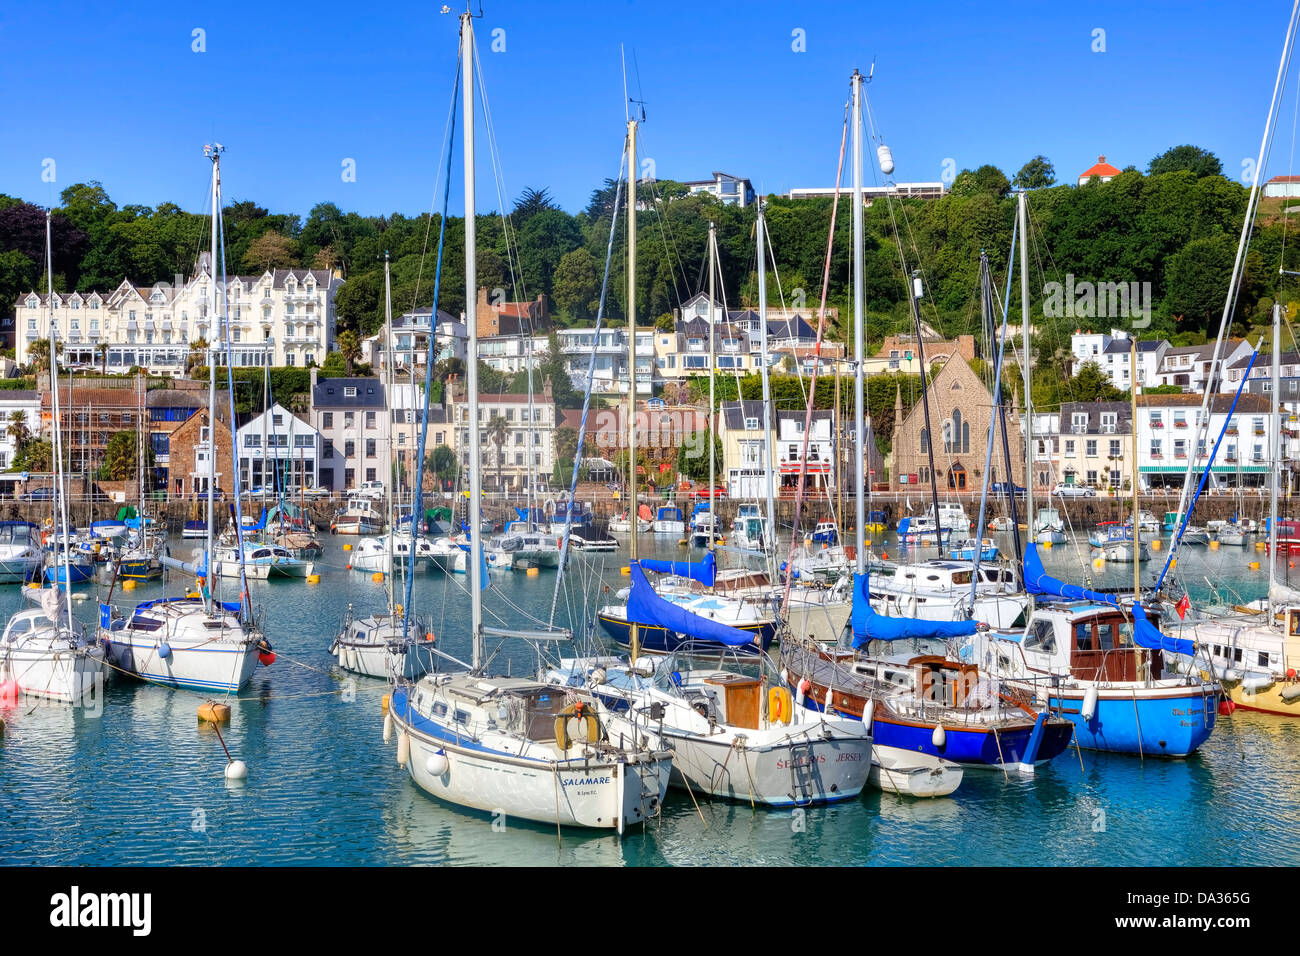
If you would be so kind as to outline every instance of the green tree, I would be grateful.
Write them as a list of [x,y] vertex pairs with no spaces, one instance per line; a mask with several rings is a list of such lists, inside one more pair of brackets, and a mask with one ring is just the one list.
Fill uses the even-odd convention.
[[[709,432],[703,431],[694,433],[680,446],[677,463],[677,471],[694,481],[707,481],[709,476]],[[715,466],[715,479],[721,480],[721,469],[723,457],[723,446],[720,437],[714,434],[713,439],[713,450]]]
[[1048,158],[1040,154],[1029,161],[1018,171],[1012,182],[1017,189],[1038,189],[1052,186],[1056,182],[1054,167]]
[[1011,185],[1000,169],[991,165],[984,165],[973,171],[964,170],[956,176],[951,189],[951,195],[958,197],[967,197],[979,195],[988,195],[996,199],[1001,199],[1007,196],[1010,191]]
[[503,481],[502,468],[504,460],[504,446],[509,433],[509,427],[505,418],[499,415],[494,415],[487,424],[486,431],[489,440],[497,446],[496,460],[497,482],[497,491],[504,491],[505,487]]
[[13,470],[39,472],[51,472],[53,468],[53,447],[51,441],[47,439],[35,439],[27,443],[20,454],[15,455],[13,466]]
[[1172,148],[1152,159],[1148,166],[1147,175],[1152,177],[1183,170],[1190,171],[1199,178],[1222,175],[1222,167],[1218,158],[1210,151],[1190,145],[1181,145]]
[[[103,480],[125,481],[137,478],[137,446],[140,438],[138,430],[118,431],[109,440],[105,449],[104,460],[98,471],[97,477]],[[145,442],[144,469],[147,474],[154,467],[154,458],[151,443]]]
[[6,434],[13,442],[15,449],[15,459],[23,454],[24,447],[31,439],[31,433],[28,425],[26,412],[21,410],[15,410],[10,413],[6,430]]
[[426,458],[425,468],[441,482],[455,479],[458,469],[458,463],[454,451],[448,445],[437,445]]
[[1169,312],[1183,315],[1184,320],[1202,327],[1208,327],[1222,316],[1225,295],[1236,252],[1236,241],[1225,233],[1213,237],[1193,239],[1166,260],[1166,307]]
[[1068,400],[1082,402],[1107,401],[1117,401],[1125,399],[1128,393],[1115,387],[1096,362],[1089,361],[1082,365],[1072,379],[1065,381],[1063,385]]
[[354,364],[360,357],[362,352],[360,338],[355,331],[349,329],[340,333],[337,338],[337,350],[345,363],[346,375],[352,376]]
[[558,308],[571,317],[578,320],[587,320],[593,318],[598,310],[601,279],[600,266],[595,256],[585,248],[579,247],[564,254],[560,259],[553,278],[552,296]]

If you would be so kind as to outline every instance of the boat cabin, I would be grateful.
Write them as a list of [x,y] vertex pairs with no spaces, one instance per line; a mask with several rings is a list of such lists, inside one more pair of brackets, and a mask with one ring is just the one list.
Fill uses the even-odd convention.
[[[1140,648],[1133,642],[1133,619],[1131,613],[1108,605],[1085,601],[1047,606],[1037,609],[1020,643],[1030,669],[1060,673],[1066,670],[1075,678],[1084,681],[1111,681],[1122,682],[1161,678],[1163,663],[1161,650]],[[1152,623],[1158,626],[1158,614],[1149,610],[1148,615]]]

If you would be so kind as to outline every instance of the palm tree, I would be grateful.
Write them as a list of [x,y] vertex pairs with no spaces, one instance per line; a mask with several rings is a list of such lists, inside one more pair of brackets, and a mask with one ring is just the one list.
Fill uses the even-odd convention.
[[207,361],[207,355],[209,344],[205,338],[201,337],[192,344],[187,363],[187,372],[191,372],[195,368],[205,365]]
[[27,354],[28,360],[36,372],[44,371],[49,368],[49,342],[45,339],[37,339],[27,346]]
[[6,433],[14,441],[15,449],[14,458],[16,459],[22,455],[25,446],[31,437],[27,422],[26,412],[21,410],[15,410],[10,415]]
[[505,418],[499,415],[494,415],[488,423],[486,428],[486,432],[490,439],[497,447],[497,486],[499,491],[504,491],[502,476],[503,454],[503,448],[508,436],[508,426]]
[[352,375],[352,363],[361,357],[361,339],[350,329],[344,329],[339,335],[338,340],[339,350],[348,369],[348,375]]
[[107,357],[109,348],[107,343],[101,343],[95,346],[95,351],[99,356],[101,363],[101,373],[107,375]]

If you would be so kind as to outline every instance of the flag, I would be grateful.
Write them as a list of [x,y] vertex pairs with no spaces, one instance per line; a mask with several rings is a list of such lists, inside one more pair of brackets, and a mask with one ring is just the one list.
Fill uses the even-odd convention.
[[1176,604],[1175,608],[1179,615],[1180,619],[1184,619],[1187,611],[1190,607],[1190,601],[1188,595],[1185,593]]

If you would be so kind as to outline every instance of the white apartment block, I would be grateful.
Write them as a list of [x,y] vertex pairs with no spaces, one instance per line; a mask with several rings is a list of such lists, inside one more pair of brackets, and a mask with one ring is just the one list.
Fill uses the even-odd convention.
[[[183,376],[193,345],[202,338],[215,345],[222,331],[210,314],[213,283],[204,254],[195,275],[174,285],[162,282],[149,287],[137,286],[126,280],[110,292],[44,294],[32,292],[18,298],[14,335],[17,361],[29,364],[28,351],[37,340],[48,340],[52,321],[57,339],[63,346],[63,364],[121,373],[136,365],[156,375]],[[334,340],[336,292],[343,282],[328,270],[276,270],[257,276],[232,276],[226,280],[231,363],[237,366],[305,366],[323,361]]]
[[259,415],[237,430],[236,439],[241,485],[246,491],[257,488],[281,490],[290,493],[300,488],[316,487],[318,483],[318,465],[323,445],[320,432],[278,403],[273,403],[271,409]]
[[[522,491],[532,486],[538,491],[547,491],[555,465],[554,435],[556,426],[556,409],[549,390],[531,397],[525,394],[480,395],[478,399],[479,451],[484,489]],[[455,449],[463,470],[469,468],[468,407],[462,390],[458,390],[448,412],[454,427]],[[490,425],[498,417],[505,422],[504,441],[499,443],[494,440]]]
[[1211,395],[1208,430],[1203,436],[1200,429],[1202,396],[1193,394],[1138,396],[1138,463],[1143,487],[1181,487],[1190,462],[1198,476],[1209,461],[1209,454],[1225,425],[1224,437],[1209,477],[1209,487],[1266,487],[1270,472],[1277,466],[1283,424],[1272,417],[1269,399],[1261,395],[1243,394],[1230,417],[1234,396],[1220,393]]
[[1097,364],[1113,386],[1126,391],[1130,389],[1135,378],[1139,385],[1147,386],[1156,384],[1164,357],[1171,347],[1166,340],[1139,340],[1137,344],[1137,375],[1133,374],[1130,335],[1126,330],[1112,329],[1109,334],[1077,331],[1071,338],[1071,352],[1074,358],[1072,375],[1078,375],[1083,366],[1090,362]]

